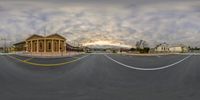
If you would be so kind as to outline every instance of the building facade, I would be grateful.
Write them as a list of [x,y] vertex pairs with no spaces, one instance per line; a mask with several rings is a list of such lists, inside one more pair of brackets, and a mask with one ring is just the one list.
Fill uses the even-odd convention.
[[174,45],[176,46],[172,46],[169,48],[170,52],[181,53],[189,52],[189,48],[187,46],[183,45]]
[[71,45],[67,43],[66,44],[66,39],[62,36],[58,34],[54,34],[44,37],[46,36],[37,35],[35,34],[31,36],[24,41],[23,41],[13,44],[14,49],[13,51],[21,52],[34,53],[40,53],[38,54],[45,53],[49,54],[52,53],[63,53],[67,51],[71,52],[76,51],[74,52],[79,52],[84,51],[84,48],[80,47],[76,47]]
[[179,45],[170,45],[166,43],[162,43],[162,44],[157,45],[155,49],[155,52],[164,53],[169,53],[167,52],[176,53],[184,53],[189,52],[189,48],[186,46],[181,44]]
[[54,34],[47,36],[42,36],[34,34],[35,35],[33,35],[26,39],[25,43],[25,47],[27,52],[36,53],[54,53],[54,52],[58,53],[62,52],[66,52],[66,38],[65,38],[62,36],[58,34]]
[[26,44],[25,46],[26,42],[25,41],[21,41],[23,42],[19,42],[12,45],[14,45],[14,51],[25,51],[26,49]]
[[165,43],[164,43],[157,45],[155,48],[155,52],[162,52],[160,53],[165,52],[170,52],[169,49],[169,44]]

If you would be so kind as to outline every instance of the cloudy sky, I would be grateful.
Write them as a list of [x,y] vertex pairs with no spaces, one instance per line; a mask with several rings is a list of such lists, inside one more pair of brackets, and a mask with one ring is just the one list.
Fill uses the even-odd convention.
[[[33,34],[37,34],[44,35],[44,33],[51,34],[55,33],[59,33],[66,37],[68,42],[73,43],[78,42],[84,45],[111,45],[127,47],[131,47],[135,45],[136,41],[141,40],[146,40],[150,46],[154,46],[159,43],[166,42],[170,44],[180,44],[180,43],[193,46],[200,46],[200,1],[196,0],[8,0],[4,1],[0,0],[0,38],[6,38],[10,44],[22,41],[26,38]],[[0,40],[0,45],[2,45],[4,41]]]

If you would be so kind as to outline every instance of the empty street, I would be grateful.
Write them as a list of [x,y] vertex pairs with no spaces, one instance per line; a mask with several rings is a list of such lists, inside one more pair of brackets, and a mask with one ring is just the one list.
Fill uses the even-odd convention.
[[197,100],[200,96],[199,97],[200,89],[200,67],[199,69],[200,61],[200,56],[196,55],[175,55],[147,56],[132,56],[116,54],[83,54],[76,56],[72,57],[54,58],[43,58],[25,57],[14,55],[4,55],[0,56],[0,99],[3,100]]

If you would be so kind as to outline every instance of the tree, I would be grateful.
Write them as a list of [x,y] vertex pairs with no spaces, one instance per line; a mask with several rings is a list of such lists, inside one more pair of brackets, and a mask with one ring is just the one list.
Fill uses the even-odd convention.
[[136,49],[135,48],[131,48],[130,51],[136,51]]
[[146,47],[148,47],[148,43],[146,41],[142,40],[138,41],[136,43],[136,48],[143,49]]
[[136,43],[136,50],[140,52],[141,53],[148,53],[150,49],[148,46],[148,43],[146,41],[142,40],[138,41]]

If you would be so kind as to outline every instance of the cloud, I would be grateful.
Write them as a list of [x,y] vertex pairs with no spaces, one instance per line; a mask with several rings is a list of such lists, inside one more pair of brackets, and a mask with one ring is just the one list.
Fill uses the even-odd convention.
[[[43,34],[46,32],[50,34],[55,33],[59,33],[66,36],[68,42],[77,41],[84,44],[94,44],[90,42],[101,41],[108,41],[105,43],[121,44],[125,45],[134,46],[136,42],[141,39],[146,40],[151,46],[155,46],[156,44],[161,42],[176,43],[181,43],[194,46],[200,46],[200,40],[199,42],[200,33],[200,21],[199,2],[190,2],[162,3],[160,2],[156,4],[142,4],[144,5],[130,4],[126,3],[122,5],[118,4],[114,5],[105,5],[79,4],[74,4],[59,3],[49,2],[44,4],[44,2],[10,2],[12,1],[4,3],[0,3],[0,10],[1,14],[0,19],[0,37],[5,37],[14,43],[21,41],[32,34]],[[168,6],[170,3],[170,7]]]

